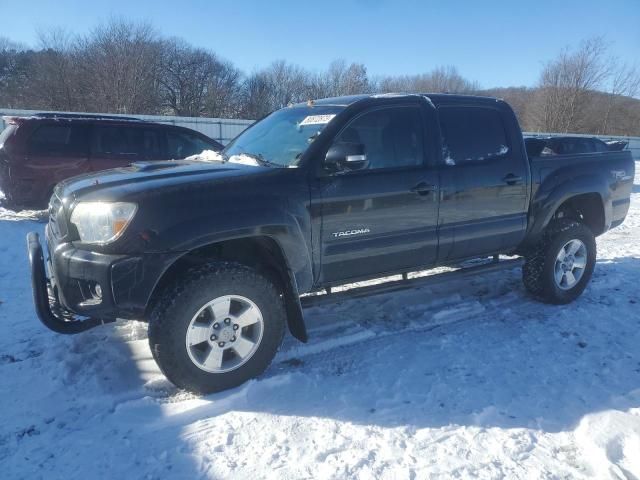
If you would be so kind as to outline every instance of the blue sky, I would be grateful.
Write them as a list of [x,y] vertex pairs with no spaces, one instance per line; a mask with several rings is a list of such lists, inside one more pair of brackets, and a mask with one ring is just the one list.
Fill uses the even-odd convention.
[[180,36],[194,45],[213,50],[247,72],[266,65],[276,59],[284,59],[313,70],[322,70],[335,58],[365,63],[371,75],[421,73],[440,65],[455,64],[463,75],[479,82],[482,87],[521,85],[533,85],[544,62],[553,57],[566,45],[577,45],[582,38],[603,34],[611,44],[612,52],[627,62],[640,64],[640,0],[537,0],[528,2],[489,0],[388,1],[384,0],[261,1],[241,0],[226,1],[184,0],[56,0],[0,0],[0,35],[31,45],[37,44],[37,30],[52,27],[62,27],[73,33],[84,33],[110,16],[149,21],[165,36]]

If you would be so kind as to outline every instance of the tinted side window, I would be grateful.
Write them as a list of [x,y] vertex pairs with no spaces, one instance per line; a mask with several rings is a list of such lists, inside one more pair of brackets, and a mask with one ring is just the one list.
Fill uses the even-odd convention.
[[337,138],[335,142],[358,143],[363,144],[369,165],[369,169],[393,168],[408,166],[417,166],[423,164],[423,139],[422,120],[419,108],[415,107],[404,107],[400,108],[388,108],[371,111],[355,119]]
[[593,143],[595,148],[594,149],[595,152],[604,152],[608,151],[608,147],[607,146],[604,142],[598,139],[593,139],[591,140]]
[[96,126],[92,147],[92,154],[134,157],[141,153],[143,144],[143,135],[140,129],[121,126]]
[[152,160],[161,160],[166,159],[166,155],[162,154],[164,153],[162,133],[160,131],[153,129],[144,129],[142,135],[142,142],[141,151],[143,159]]
[[29,150],[31,154],[43,156],[52,155],[60,156],[64,155],[71,156],[81,156],[87,154],[87,137],[88,131],[87,127],[82,126],[62,125],[42,125],[36,129],[29,139]]
[[508,152],[508,141],[500,113],[496,109],[479,107],[441,107],[439,111],[440,123],[443,136],[444,159],[447,164],[453,164],[471,161],[481,161],[491,159]]
[[168,154],[168,158],[175,159],[182,159],[192,155],[200,154],[205,150],[212,150],[214,149],[212,145],[204,141],[199,137],[182,132],[168,131],[167,134]]

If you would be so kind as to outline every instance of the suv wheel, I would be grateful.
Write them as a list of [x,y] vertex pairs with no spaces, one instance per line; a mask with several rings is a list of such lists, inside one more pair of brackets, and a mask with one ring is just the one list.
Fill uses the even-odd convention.
[[179,387],[200,393],[210,393],[234,387],[262,373],[270,363],[278,350],[284,333],[285,312],[282,298],[273,284],[257,272],[243,265],[232,263],[215,263],[191,270],[162,295],[151,314],[149,324],[149,342],[152,353],[160,368],[170,381]]
[[596,248],[595,237],[589,228],[578,222],[571,220],[562,220],[551,225],[541,242],[527,255],[523,270],[523,282],[528,291],[541,300],[547,303],[558,304],[566,304],[576,299],[584,290],[592,275],[596,258]]

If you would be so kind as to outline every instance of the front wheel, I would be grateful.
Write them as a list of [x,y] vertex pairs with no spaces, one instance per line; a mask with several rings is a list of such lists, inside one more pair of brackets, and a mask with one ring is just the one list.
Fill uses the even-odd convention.
[[596,248],[595,237],[589,228],[578,222],[570,220],[562,220],[550,226],[548,231],[539,244],[527,255],[523,270],[523,282],[528,291],[541,300],[547,303],[558,304],[564,304],[569,303],[581,295],[590,279],[594,269],[596,258]]
[[199,393],[210,393],[234,387],[262,373],[270,363],[278,350],[284,333],[285,313],[282,299],[272,282],[248,267],[234,263],[213,263],[190,271],[166,291],[151,313],[149,324],[149,342],[152,353],[161,370],[170,381],[179,387]]

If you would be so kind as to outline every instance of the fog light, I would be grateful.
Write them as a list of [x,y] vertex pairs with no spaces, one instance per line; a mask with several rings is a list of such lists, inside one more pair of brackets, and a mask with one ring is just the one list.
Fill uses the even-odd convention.
[[102,289],[100,285],[101,284],[96,283],[94,290],[95,296],[96,297],[101,299],[102,297]]

